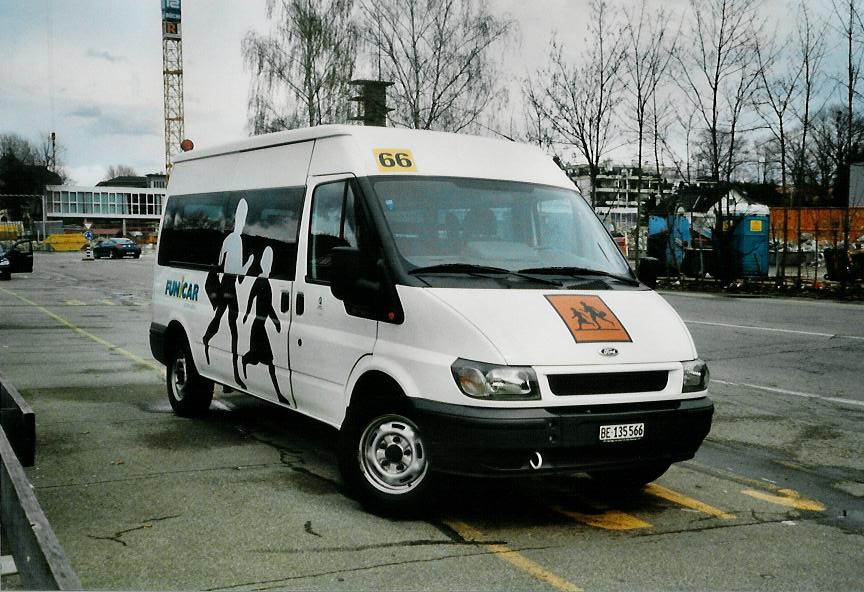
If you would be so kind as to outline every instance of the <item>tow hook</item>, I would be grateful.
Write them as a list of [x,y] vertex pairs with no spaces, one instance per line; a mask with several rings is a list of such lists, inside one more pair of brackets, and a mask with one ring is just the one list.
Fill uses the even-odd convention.
[[535,470],[540,469],[543,463],[543,459],[541,454],[536,451],[533,453],[534,457],[529,460],[529,464],[531,468]]

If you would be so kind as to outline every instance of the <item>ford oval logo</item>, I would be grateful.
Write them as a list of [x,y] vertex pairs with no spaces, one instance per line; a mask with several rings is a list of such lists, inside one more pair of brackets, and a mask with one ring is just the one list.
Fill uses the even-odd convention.
[[600,355],[608,357],[617,356],[619,352],[616,348],[612,347],[606,347],[600,350]]

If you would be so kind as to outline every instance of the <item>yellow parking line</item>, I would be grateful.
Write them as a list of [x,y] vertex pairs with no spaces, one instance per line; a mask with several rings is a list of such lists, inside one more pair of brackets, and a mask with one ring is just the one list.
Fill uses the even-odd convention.
[[645,487],[646,493],[654,496],[677,504],[706,514],[711,516],[726,520],[736,519],[734,515],[725,512],[715,507],[677,492],[670,490],[655,483],[651,483]]
[[444,521],[447,525],[463,537],[488,549],[502,560],[506,561],[535,578],[559,590],[567,592],[583,592],[583,589],[547,570],[536,563],[505,545],[492,543],[488,544],[479,541],[485,537],[482,533],[474,528],[460,521]]
[[80,300],[75,299],[72,299],[64,301],[65,304],[73,306],[84,306],[87,304],[86,303]]
[[0,288],[1,291],[39,310],[57,322],[90,339],[112,350],[117,352],[131,360],[154,370],[164,377],[166,371],[162,367],[120,347],[77,326],[71,322],[37,303],[4,288]]
[[101,303],[112,306],[116,303],[112,301],[107,299],[104,299],[99,301]]
[[585,513],[568,510],[565,510],[559,507],[554,507],[555,511],[587,525],[607,530],[621,531],[647,528],[651,528],[651,524],[629,514],[614,510],[608,510],[597,513]]
[[762,491],[750,490],[742,490],[741,493],[760,500],[775,504],[800,510],[822,512],[827,508],[820,502],[801,497],[797,491],[790,489],[776,489],[776,495]]
[[748,485],[763,490],[757,491],[752,489],[742,490],[741,493],[757,499],[784,506],[803,510],[816,511],[824,511],[825,507],[821,502],[801,497],[797,491],[790,489],[784,489],[770,482],[752,478],[727,471],[719,471],[690,460],[691,469],[710,474],[722,479],[728,479],[744,485]]

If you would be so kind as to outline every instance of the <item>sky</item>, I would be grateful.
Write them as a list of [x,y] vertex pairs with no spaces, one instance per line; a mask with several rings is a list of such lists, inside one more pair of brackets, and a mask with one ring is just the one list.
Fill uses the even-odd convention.
[[[0,133],[17,133],[37,145],[53,130],[62,149],[60,158],[74,184],[91,185],[103,179],[109,165],[130,165],[140,174],[161,172],[164,167],[164,126],[160,0],[0,0]],[[185,134],[200,148],[236,140],[248,135],[246,108],[251,74],[245,70],[240,51],[242,38],[249,30],[267,32],[266,0],[183,0],[182,10]],[[569,52],[576,53],[584,47],[588,0],[488,0],[494,14],[509,14],[518,25],[518,34],[501,54],[501,70],[517,90],[516,81],[544,65],[553,31],[566,43]],[[794,2],[763,0],[773,26],[791,26]],[[688,0],[653,0],[673,10],[685,8]],[[509,108],[513,119],[521,119],[521,108],[515,99]],[[829,0],[808,0],[813,5],[830,6]],[[627,5],[635,0],[621,0],[616,4]]]

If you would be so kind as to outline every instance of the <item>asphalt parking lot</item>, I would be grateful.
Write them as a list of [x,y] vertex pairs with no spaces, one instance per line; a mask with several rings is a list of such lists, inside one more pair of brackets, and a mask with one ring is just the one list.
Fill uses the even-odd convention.
[[[717,406],[713,430],[695,459],[678,465],[645,490],[625,495],[600,488],[586,476],[577,474],[522,481],[446,479],[435,502],[421,518],[397,519],[370,514],[343,493],[335,463],[335,432],[293,413],[235,393],[219,393],[207,418],[192,421],[173,416],[165,393],[163,368],[150,356],[148,342],[153,254],[146,251],[141,259],[85,261],[77,253],[36,254],[36,271],[0,284],[0,368],[37,412],[37,464],[26,471],[59,539],[85,588],[113,590],[526,590],[860,590],[864,585],[864,400],[864,305],[833,302],[675,293],[665,295],[687,323],[712,372],[711,395]],[[15,578],[3,577],[2,588],[15,588]]]

